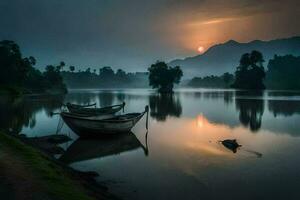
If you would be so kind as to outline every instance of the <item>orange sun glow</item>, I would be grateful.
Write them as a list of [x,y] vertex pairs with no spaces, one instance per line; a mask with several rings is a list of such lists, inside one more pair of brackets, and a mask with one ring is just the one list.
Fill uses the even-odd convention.
[[198,52],[201,53],[205,52],[204,51],[204,47],[203,46],[199,46],[198,48]]

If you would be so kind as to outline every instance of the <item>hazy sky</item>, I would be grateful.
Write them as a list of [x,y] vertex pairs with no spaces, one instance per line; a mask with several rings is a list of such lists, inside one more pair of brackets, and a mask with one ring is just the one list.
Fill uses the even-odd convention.
[[242,42],[258,39],[267,40],[300,35],[300,0],[294,0],[180,0],[39,0],[0,0],[0,39],[17,40],[26,56],[31,54],[37,58],[38,66],[42,68],[47,64],[54,64],[62,60],[69,65],[96,68],[107,65],[117,68],[123,68],[131,71],[135,70],[144,71],[149,65],[157,60],[168,60],[196,55],[198,47],[203,46],[205,50],[211,45],[232,39]]

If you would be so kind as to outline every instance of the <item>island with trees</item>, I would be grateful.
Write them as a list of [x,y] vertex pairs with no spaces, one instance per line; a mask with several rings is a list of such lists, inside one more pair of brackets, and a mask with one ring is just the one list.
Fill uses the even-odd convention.
[[263,64],[264,61],[262,53],[254,50],[250,53],[246,53],[241,56],[240,63],[236,70],[235,75],[235,80],[233,84],[232,85],[233,88],[242,89],[265,89],[264,80],[265,76],[266,76]]
[[174,84],[179,84],[182,76],[183,76],[183,73],[179,66],[173,67],[168,66],[165,62],[159,61],[155,62],[157,63],[150,65],[152,66],[148,68],[149,74],[149,85],[158,90],[159,93],[172,93],[173,91]]

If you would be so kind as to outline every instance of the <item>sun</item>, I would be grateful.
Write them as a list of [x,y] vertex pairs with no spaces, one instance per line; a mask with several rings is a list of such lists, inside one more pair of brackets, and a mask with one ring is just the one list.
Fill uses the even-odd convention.
[[198,52],[202,54],[204,51],[204,47],[203,46],[199,46],[197,50],[198,50]]

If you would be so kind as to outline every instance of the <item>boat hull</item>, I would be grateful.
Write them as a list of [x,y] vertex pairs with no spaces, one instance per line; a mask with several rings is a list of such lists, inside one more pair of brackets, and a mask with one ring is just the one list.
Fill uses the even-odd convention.
[[71,115],[67,114],[61,114],[62,117],[65,122],[75,133],[81,137],[92,136],[100,136],[104,134],[113,134],[126,133],[130,132],[134,125],[142,118],[143,114],[140,114],[133,118],[128,120],[93,120],[80,117],[75,117]]
[[122,109],[124,108],[125,104],[124,102],[123,104],[111,106],[100,108],[81,107],[70,105],[72,104],[67,105],[67,107],[70,113],[72,113],[84,116],[95,116],[104,115],[113,114],[118,112]]

